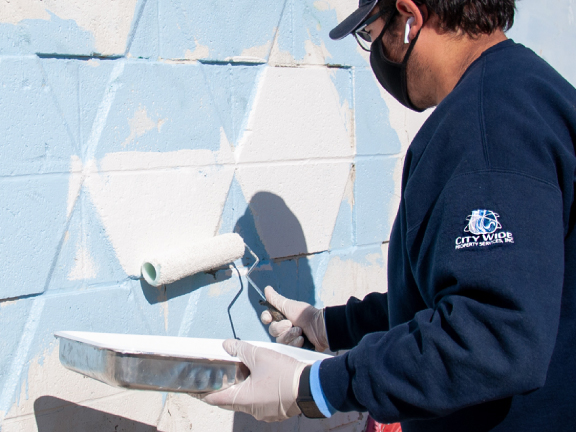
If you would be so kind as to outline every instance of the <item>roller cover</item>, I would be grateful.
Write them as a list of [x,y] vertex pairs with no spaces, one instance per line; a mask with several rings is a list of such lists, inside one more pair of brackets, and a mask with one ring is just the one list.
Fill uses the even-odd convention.
[[144,262],[142,266],[142,277],[151,285],[156,287],[171,283],[194,274],[214,269],[235,261],[243,256],[245,251],[244,240],[237,234],[231,233],[218,236],[207,240],[192,244],[188,247],[159,255]]

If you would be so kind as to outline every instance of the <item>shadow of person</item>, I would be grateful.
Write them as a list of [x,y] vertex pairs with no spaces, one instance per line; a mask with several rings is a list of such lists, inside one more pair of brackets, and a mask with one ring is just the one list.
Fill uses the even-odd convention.
[[[259,192],[252,197],[244,215],[238,219],[234,231],[241,235],[247,245],[260,258],[261,262],[251,275],[254,282],[263,290],[265,286],[270,285],[285,297],[310,303],[315,304],[315,290],[305,237],[301,224],[282,198],[270,192]],[[233,432],[262,432],[271,430],[269,424],[257,421],[250,416],[240,413],[235,413]],[[249,295],[250,303],[258,313],[265,309],[258,303],[261,298],[253,288],[249,287]],[[294,430],[294,419],[283,423],[288,430]],[[249,261],[245,259],[244,265],[251,265]]]
[[[252,279],[262,291],[266,285],[271,285],[281,294],[288,298],[313,303],[315,302],[315,289],[311,270],[307,255],[307,248],[305,236],[300,223],[281,197],[269,192],[258,192],[251,200],[245,213],[237,221],[234,231],[242,236],[247,246],[260,258],[261,262],[251,275]],[[258,303],[261,298],[255,289],[249,288],[250,303],[259,311],[263,308]],[[248,254],[244,259],[244,265],[248,266],[252,264]]]
[[38,432],[117,432],[157,432],[157,427],[132,420],[119,416],[100,411],[51,396],[42,396],[34,401],[34,411]]

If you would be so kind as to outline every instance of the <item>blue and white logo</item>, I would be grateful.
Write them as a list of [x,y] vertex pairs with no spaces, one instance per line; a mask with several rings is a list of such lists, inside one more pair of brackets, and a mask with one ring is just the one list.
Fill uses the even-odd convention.
[[502,226],[498,220],[500,216],[492,211],[488,210],[474,210],[471,215],[466,218],[469,222],[464,231],[474,235],[491,234],[502,228]]
[[468,235],[457,237],[455,241],[455,249],[471,249],[482,248],[494,245],[509,244],[514,244],[514,237],[512,233],[507,231],[503,231],[501,223],[499,221],[500,216],[496,213],[490,210],[474,210],[471,215],[466,218],[468,223],[464,230]]

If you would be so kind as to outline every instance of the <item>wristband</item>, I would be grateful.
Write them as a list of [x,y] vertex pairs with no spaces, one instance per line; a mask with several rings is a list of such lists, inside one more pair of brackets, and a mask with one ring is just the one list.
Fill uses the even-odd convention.
[[305,417],[318,419],[322,418],[326,418],[320,411],[312,395],[310,384],[310,377],[311,365],[307,365],[303,370],[300,377],[297,397],[296,402],[302,413]]

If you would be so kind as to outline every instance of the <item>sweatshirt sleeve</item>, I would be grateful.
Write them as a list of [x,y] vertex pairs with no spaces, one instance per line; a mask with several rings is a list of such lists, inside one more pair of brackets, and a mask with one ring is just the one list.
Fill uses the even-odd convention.
[[564,231],[562,195],[556,186],[522,174],[486,170],[456,177],[448,183],[424,222],[407,230],[406,243],[411,268],[420,293],[427,307],[415,314],[412,320],[384,331],[368,334],[349,353],[321,362],[320,382],[330,404],[338,411],[368,411],[378,421],[386,423],[444,416],[469,406],[525,393],[543,386],[554,346],[559,321],[564,265]]
[[330,349],[334,351],[346,349],[350,349],[357,345],[366,334],[375,332],[388,330],[388,304],[387,293],[371,293],[365,297],[363,302],[353,296],[348,300],[347,304],[342,306],[328,307],[325,310],[325,322]]

